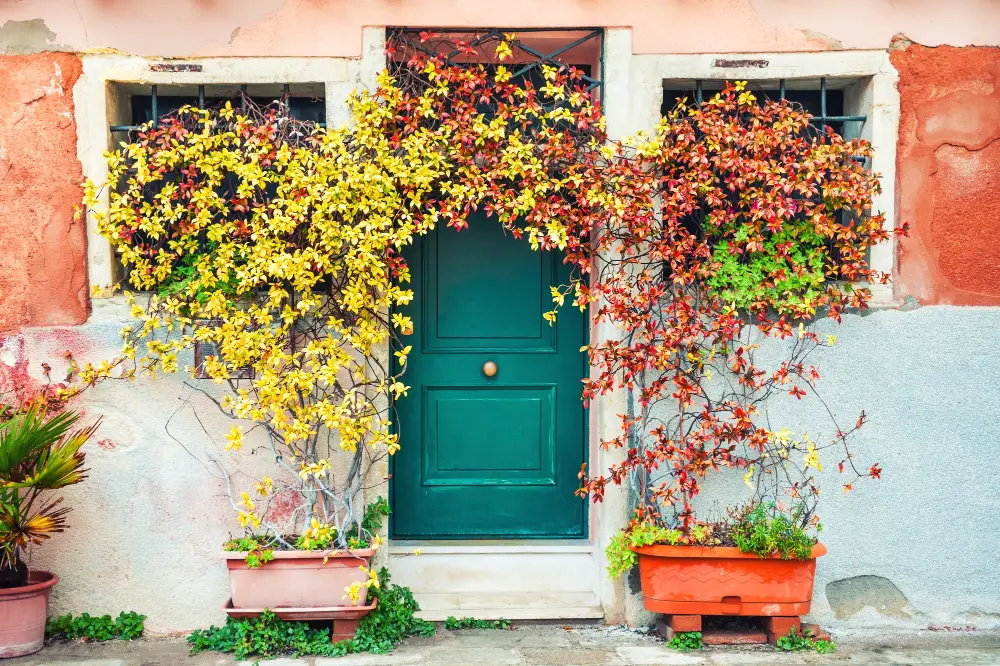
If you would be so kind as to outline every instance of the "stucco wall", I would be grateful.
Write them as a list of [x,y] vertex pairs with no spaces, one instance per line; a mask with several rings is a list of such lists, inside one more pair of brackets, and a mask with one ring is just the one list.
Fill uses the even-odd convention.
[[52,325],[75,324],[85,321],[89,310],[88,289],[85,263],[86,225],[73,221],[73,206],[80,201],[82,174],[76,151],[77,140],[72,89],[82,70],[78,56],[63,53],[0,57],[0,254],[0,333],[26,325]]
[[[95,437],[84,446],[89,478],[60,492],[70,508],[69,530],[30,550],[29,566],[55,571],[61,580],[53,592],[51,613],[111,613],[129,609],[148,615],[147,626],[152,633],[183,631],[225,621],[221,605],[229,596],[225,563],[219,557],[224,540],[243,534],[232,501],[244,490],[253,494],[253,483],[268,473],[279,490],[288,480],[276,463],[261,429],[251,433],[252,422],[230,421],[200,390],[221,398],[221,390],[210,380],[191,380],[182,373],[134,381],[109,381],[89,390],[71,404],[85,423],[102,420]],[[120,347],[119,331],[129,319],[125,305],[101,300],[89,322],[81,326],[27,328],[0,341],[0,394],[14,384],[38,387],[44,380],[40,363],[49,363],[57,380],[65,370],[64,352],[69,351],[80,364],[112,358]],[[299,495],[284,489],[267,501],[258,499],[258,509],[285,533],[301,530],[291,522],[291,512],[303,503]],[[235,422],[248,433],[241,452],[225,452],[223,436]],[[341,478],[350,462],[350,455],[332,456],[332,477]],[[189,354],[179,359],[181,366],[193,363]]]
[[901,113],[898,153],[899,219],[913,224],[913,237],[902,244],[897,283],[900,297],[911,296],[923,303],[1000,304],[1000,100],[1000,48],[930,48],[914,45],[893,52],[890,57],[899,74]]
[[[880,480],[858,481],[853,492],[844,494],[835,451],[822,459],[820,514],[824,528],[820,536],[830,553],[818,561],[812,617],[830,627],[964,625],[1000,627],[1000,582],[996,575],[996,554],[1000,549],[1000,535],[994,528],[1000,508],[1000,460],[995,454],[1000,422],[1000,309],[938,306],[908,310],[881,310],[862,316],[848,315],[841,326],[826,320],[819,330],[837,336],[837,343],[809,357],[822,374],[817,389],[845,427],[864,409],[870,418],[851,444],[860,463],[878,462],[885,469]],[[835,432],[821,405],[813,397],[799,401],[789,398],[771,404],[771,424],[824,441]],[[739,472],[714,476],[704,487],[698,510],[709,511],[713,502],[740,503],[748,491]],[[629,617],[635,623],[649,620],[636,602]],[[778,353],[777,344],[764,347]]]
[[940,0],[849,0],[833,3],[822,0],[568,0],[510,0],[504,3],[462,0],[263,0],[175,0],[168,4],[90,0],[0,0],[0,48],[12,52],[113,48],[125,53],[149,55],[360,56],[362,26],[533,27],[598,26],[633,27],[635,53],[749,52],[884,48],[898,32],[921,44],[996,44],[1000,37],[1000,4],[989,0],[950,0],[945,11]]

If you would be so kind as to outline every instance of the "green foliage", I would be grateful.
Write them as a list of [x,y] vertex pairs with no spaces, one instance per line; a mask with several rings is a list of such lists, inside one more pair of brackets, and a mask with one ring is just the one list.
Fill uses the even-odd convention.
[[83,429],[74,429],[80,416],[72,410],[51,414],[44,403],[36,402],[12,410],[8,405],[0,403],[0,587],[19,587],[27,584],[27,568],[21,560],[21,554],[28,546],[39,544],[67,528],[66,516],[71,509],[60,505],[62,499],[41,497],[54,490],[78,483],[86,478],[85,457],[82,447],[94,433],[97,423]]
[[606,549],[608,564],[607,569],[611,578],[616,579],[629,570],[636,564],[637,556],[630,548],[664,543],[674,545],[678,543],[683,535],[677,530],[672,530],[650,523],[638,523],[629,530],[621,532],[613,537]]
[[801,635],[796,632],[796,628],[794,626],[790,633],[786,636],[779,637],[776,642],[776,646],[779,651],[814,651],[821,654],[831,653],[836,651],[836,644],[832,641],[823,640],[814,638],[811,630],[805,630]]
[[255,618],[228,619],[225,625],[192,632],[187,639],[193,653],[212,651],[232,653],[237,660],[252,658],[269,658],[285,654],[298,655],[330,655],[335,645],[330,643],[329,629],[314,629],[304,622],[290,622],[279,619],[272,611],[267,610]]
[[687,652],[695,650],[699,650],[703,647],[702,632],[680,632],[675,634],[673,638],[667,643],[667,647],[682,652]]
[[146,616],[131,612],[121,612],[114,620],[110,615],[92,616],[86,613],[76,617],[70,614],[48,619],[46,623],[46,635],[51,638],[63,637],[70,640],[104,641],[116,639],[123,640],[131,640],[141,637],[144,632],[144,622]]
[[224,626],[194,631],[188,638],[192,653],[211,651],[232,653],[237,660],[268,658],[282,655],[301,656],[341,656],[352,653],[367,652],[382,654],[389,652],[401,641],[410,636],[431,636],[435,630],[434,624],[413,616],[420,609],[409,588],[390,584],[389,572],[383,569],[379,572],[381,587],[372,591],[372,596],[378,598],[378,606],[363,618],[353,639],[331,643],[329,629],[318,629],[310,627],[309,623],[282,620],[269,610],[256,617],[240,619],[229,618]]
[[223,550],[230,552],[246,552],[245,561],[248,568],[258,568],[264,563],[274,560],[274,548],[280,544],[276,539],[270,536],[249,534],[245,536],[231,539],[223,544]]
[[[830,252],[817,232],[812,220],[792,219],[786,221],[777,233],[766,235],[756,250],[738,254],[733,252],[729,242],[720,242],[714,246],[712,259],[718,267],[707,281],[709,288],[725,302],[741,309],[762,302],[780,302],[790,306],[810,305],[816,302],[823,293],[827,275],[824,263]],[[751,227],[740,225],[727,230],[723,236],[730,237],[742,246],[748,242],[753,231]],[[712,230],[712,225],[706,225],[706,230]]]
[[478,619],[470,617],[455,618],[454,616],[449,616],[445,622],[445,628],[449,630],[476,629],[491,629],[506,630],[511,628],[511,621],[506,619],[501,618],[496,620],[490,620]]
[[790,515],[778,510],[773,503],[762,503],[738,516],[732,528],[732,540],[742,552],[755,554],[762,558],[777,554],[784,558],[809,559],[817,540],[802,527],[802,507],[796,507]]
[[380,588],[369,591],[378,599],[378,606],[362,620],[357,633],[352,643],[350,652],[369,652],[380,654],[389,652],[401,641],[410,636],[430,636],[435,633],[435,624],[415,617],[415,613],[420,610],[419,606],[408,587],[391,584],[389,572],[384,568],[379,571]]
[[372,538],[381,528],[384,520],[391,512],[388,501],[380,495],[376,500],[366,506],[360,524],[355,522],[346,534],[348,546],[352,548],[364,548],[368,546]]

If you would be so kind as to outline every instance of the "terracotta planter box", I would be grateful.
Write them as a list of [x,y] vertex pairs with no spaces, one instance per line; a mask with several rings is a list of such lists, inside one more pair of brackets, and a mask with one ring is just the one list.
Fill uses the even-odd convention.
[[656,545],[632,549],[638,554],[642,592],[645,608],[652,612],[674,615],[797,616],[809,613],[813,589],[816,559],[827,552],[822,543],[813,547],[812,559],[802,560],[775,557],[761,558],[732,547],[709,547]]
[[356,581],[365,582],[369,576],[359,568],[369,564],[374,551],[368,548],[348,551],[318,552],[296,551],[275,551],[273,560],[257,568],[248,568],[244,560],[246,552],[223,552],[228,568],[232,608],[236,609],[323,608],[365,606],[367,602],[367,588],[363,587],[358,604],[344,597],[346,588]]
[[40,650],[43,646],[49,594],[58,581],[57,575],[46,571],[33,570],[29,572],[29,585],[16,588],[0,588],[0,658],[8,658],[31,654]]

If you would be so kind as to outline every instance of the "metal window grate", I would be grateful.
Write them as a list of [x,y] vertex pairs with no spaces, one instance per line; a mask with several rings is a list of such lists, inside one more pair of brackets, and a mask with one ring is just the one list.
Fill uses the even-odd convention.
[[[819,77],[818,87],[803,88],[792,90],[787,86],[788,79],[778,79],[777,84],[778,99],[783,101],[788,100],[801,104],[812,116],[810,122],[819,126],[830,126],[835,130],[840,129],[839,134],[844,134],[848,123],[855,123],[859,126],[868,121],[867,115],[851,115],[843,112],[844,102],[842,90],[833,90],[829,87],[827,77]],[[693,90],[665,89],[664,107],[668,106],[668,97],[673,93],[693,94],[694,100],[699,104],[704,103],[706,92],[706,79],[695,79]],[[762,81],[750,79],[748,83],[758,91],[767,94],[768,90],[761,88]],[[722,81],[712,80],[711,83],[722,83]]]
[[[194,378],[199,379],[211,379],[205,368],[205,362],[208,358],[213,357],[218,358],[220,353],[219,348],[215,343],[203,341],[196,341],[194,347]],[[253,379],[255,375],[253,366],[238,368],[230,370],[231,379],[237,380],[242,379]],[[222,323],[218,320],[209,320],[204,322],[205,325],[215,327]]]
[[[810,123],[818,132],[828,127],[841,136],[858,136],[862,125],[868,120],[868,115],[854,115],[845,113],[845,88],[829,86],[826,76],[818,79],[747,79],[748,86],[754,93],[762,93],[772,99],[771,95],[776,92],[779,100],[795,102],[811,115]],[[702,104],[708,95],[720,90],[726,79],[672,79],[664,82],[661,112],[665,115],[681,97],[694,100],[698,105]],[[869,161],[860,156],[853,156],[854,161],[871,168]],[[844,224],[850,223],[851,219],[847,212],[842,211],[840,217]],[[851,79],[848,84],[856,84],[860,79]],[[669,267],[665,263],[664,275],[668,275]],[[846,132],[849,126],[853,132]]]
[[[417,52],[427,56],[442,58],[447,65],[459,67],[473,62],[485,62],[481,57],[492,45],[507,41],[513,56],[502,64],[511,64],[513,78],[526,77],[537,74],[543,63],[557,67],[573,66],[582,72],[581,80],[587,93],[595,91],[603,101],[604,44],[602,28],[525,28],[440,31],[436,32],[417,28],[390,28],[387,35],[390,59]],[[581,53],[589,53],[595,50],[597,57],[587,62],[581,60]],[[548,42],[559,43],[553,48],[540,46]]]
[[[157,128],[161,112],[162,102],[166,102],[168,107],[172,110],[188,103],[196,103],[199,108],[206,108],[206,102],[211,106],[222,103],[227,100],[232,101],[230,97],[206,97],[206,85],[202,84],[197,86],[197,98],[181,96],[163,96],[157,84],[150,84],[149,89],[149,111],[148,115],[153,127]],[[282,88],[282,96],[273,100],[279,102],[285,106],[288,113],[295,115],[296,108],[293,102],[304,98],[292,97],[289,83],[283,83]],[[132,124],[110,125],[109,130],[113,132],[131,132],[141,129],[144,123],[138,122],[133,112]],[[247,100],[253,99],[253,95],[248,92],[248,84],[240,84],[239,101],[241,108],[246,108]],[[325,108],[311,115],[317,115],[319,119],[315,121],[317,126],[326,127],[325,114]],[[133,101],[140,96],[133,95]],[[177,103],[179,99],[183,103]]]

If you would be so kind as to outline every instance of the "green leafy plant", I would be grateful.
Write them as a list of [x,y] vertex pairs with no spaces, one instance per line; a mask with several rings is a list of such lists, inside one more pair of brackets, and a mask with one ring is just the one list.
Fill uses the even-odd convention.
[[238,660],[268,658],[281,655],[302,656],[341,656],[352,653],[367,652],[382,654],[389,652],[404,639],[410,636],[431,636],[435,630],[434,624],[415,617],[419,606],[408,587],[391,584],[388,570],[382,569],[378,574],[382,586],[371,593],[379,599],[376,608],[362,619],[353,639],[331,643],[329,629],[312,628],[309,623],[282,620],[269,610],[254,618],[229,618],[224,626],[195,631],[187,637],[192,653],[207,651],[230,653]]
[[122,611],[115,619],[108,615],[94,616],[84,613],[75,617],[71,614],[64,615],[48,619],[46,623],[46,635],[51,638],[65,638],[71,640],[102,641],[115,640],[131,640],[141,637],[144,632],[144,621],[147,617],[132,611],[126,612]]
[[258,568],[264,563],[274,560],[274,548],[279,545],[273,537],[249,534],[245,536],[231,539],[223,544],[223,550],[233,552],[246,552],[245,561],[248,568]]
[[[738,514],[735,518],[731,534],[734,544],[743,552],[756,554],[760,557],[767,557],[777,554],[784,558],[809,559],[812,555],[812,550],[818,540],[801,525],[802,507],[796,507],[789,515],[781,511],[772,503],[760,503]],[[817,524],[817,531],[822,528]]]
[[794,626],[789,634],[778,638],[776,642],[776,646],[779,651],[814,651],[821,654],[831,653],[836,651],[836,644],[832,641],[814,638],[812,631],[808,629],[804,630],[800,635]]
[[673,638],[667,643],[667,647],[682,652],[687,652],[696,650],[700,650],[703,646],[702,632],[680,632],[675,634]]
[[314,629],[304,622],[290,622],[282,620],[268,609],[255,618],[230,619],[221,627],[213,626],[203,630],[196,630],[186,638],[193,653],[208,651],[231,653],[238,660],[253,658],[269,658],[286,654],[297,655],[330,655],[334,646],[330,641],[328,629]]
[[28,545],[39,544],[67,527],[66,516],[71,509],[59,506],[63,498],[44,498],[48,492],[80,482],[86,478],[82,447],[96,431],[97,423],[78,430],[73,430],[80,416],[71,411],[50,414],[43,403],[35,402],[13,410],[7,405],[0,405],[0,516],[0,588],[21,587],[28,583],[28,569],[21,556]]
[[606,549],[606,554],[608,563],[607,570],[612,579],[616,579],[634,566],[637,561],[637,555],[630,548],[667,543],[675,546],[680,540],[683,534],[678,530],[672,530],[650,523],[643,522],[634,524],[630,530],[617,533],[611,540]]
[[449,630],[476,629],[490,629],[507,630],[511,628],[512,624],[510,620],[501,618],[496,620],[491,620],[479,619],[468,617],[457,618],[453,616],[448,616],[445,622],[445,628]]

